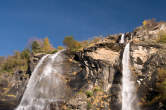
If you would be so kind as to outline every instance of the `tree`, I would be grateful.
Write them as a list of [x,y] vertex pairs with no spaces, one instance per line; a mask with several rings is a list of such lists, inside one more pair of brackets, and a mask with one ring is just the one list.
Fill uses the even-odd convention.
[[155,19],[153,17],[152,19],[146,20],[145,19],[142,23],[144,27],[149,28],[147,27],[152,27],[156,25],[157,25],[157,23]]
[[19,51],[15,51],[14,53],[14,57],[17,59],[19,59],[21,57],[21,53]]
[[31,49],[32,47],[32,52],[38,52],[41,48],[41,47],[37,41],[33,41],[32,44]]
[[65,48],[61,46],[58,46],[57,49],[59,50],[63,50]]
[[66,38],[65,36],[63,43],[68,49],[72,50],[76,50],[80,48],[81,46],[81,45],[78,41],[74,40],[75,39],[71,36],[67,36]]
[[24,49],[21,53],[21,58],[23,59],[27,59],[27,61],[30,57],[31,52],[30,51],[29,49]]
[[45,39],[44,37],[43,46],[43,50],[46,52],[50,52],[54,50],[53,46],[51,45],[49,40],[47,36]]

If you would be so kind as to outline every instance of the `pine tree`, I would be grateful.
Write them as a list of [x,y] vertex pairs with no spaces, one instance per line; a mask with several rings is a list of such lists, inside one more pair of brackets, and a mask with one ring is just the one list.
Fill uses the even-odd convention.
[[37,41],[33,41],[32,45],[31,49],[32,47],[32,52],[38,52],[41,48],[38,42]]

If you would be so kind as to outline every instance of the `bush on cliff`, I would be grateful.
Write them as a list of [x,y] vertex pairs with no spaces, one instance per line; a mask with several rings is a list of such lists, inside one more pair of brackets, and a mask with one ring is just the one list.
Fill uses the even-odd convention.
[[24,49],[21,53],[21,58],[23,59],[27,59],[27,61],[30,57],[31,53],[29,49]]
[[79,42],[75,40],[74,39],[72,36],[68,36],[64,38],[63,43],[67,48],[68,49],[72,51],[76,51],[81,50],[84,48],[92,46],[99,42],[101,39],[102,41],[102,37],[95,37],[91,40],[87,40]]
[[155,19],[153,17],[152,19],[144,20],[142,23],[144,28],[150,28],[155,26],[156,24],[157,26],[157,23]]
[[166,100],[166,69],[165,68],[161,68],[159,69],[158,70],[158,80],[157,87],[160,94],[161,100]]
[[28,51],[26,50],[25,49],[22,53],[17,51],[15,53],[13,56],[8,56],[1,65],[0,72],[6,72],[13,73],[17,70],[27,71],[25,70],[29,67],[28,66],[27,62],[29,57],[28,55]]
[[31,42],[29,44],[32,52],[35,53],[47,53],[45,54],[49,53],[53,53],[51,52],[55,51],[55,49],[50,42],[48,38],[49,37],[45,37],[47,38],[41,39],[36,38],[35,40],[31,40]]
[[14,55],[10,56],[6,57],[8,58],[0,57],[0,73],[13,73],[19,70],[26,72],[24,71],[26,71],[28,67],[28,63],[32,54],[39,53],[43,53],[47,54],[50,53],[54,53],[63,48],[64,47],[59,47],[58,50],[53,47],[50,42],[47,36],[46,38],[42,39],[35,38],[35,39],[30,40],[29,44],[29,48],[24,49],[22,52],[16,51],[15,51]]
[[54,49],[49,40],[47,36],[45,39],[44,37],[42,48],[41,48],[44,52],[48,53],[52,53],[50,52],[54,51]]
[[161,31],[160,33],[159,31],[158,38],[159,38],[158,41],[160,43],[166,43],[166,32]]
[[81,46],[80,42],[79,42],[75,40],[74,39],[72,36],[68,36],[64,38],[63,43],[68,49],[72,51],[76,51],[81,48]]

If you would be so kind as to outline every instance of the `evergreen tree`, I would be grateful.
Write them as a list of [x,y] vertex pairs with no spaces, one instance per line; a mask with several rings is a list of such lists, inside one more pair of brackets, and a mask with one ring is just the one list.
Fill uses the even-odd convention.
[[32,47],[32,52],[38,52],[41,48],[38,42],[37,41],[33,41],[32,45],[31,49]]

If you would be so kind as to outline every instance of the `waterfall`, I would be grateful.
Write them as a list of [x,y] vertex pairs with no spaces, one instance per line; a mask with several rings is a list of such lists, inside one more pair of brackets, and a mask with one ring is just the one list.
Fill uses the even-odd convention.
[[120,43],[124,43],[124,34],[122,34],[120,41]]
[[46,55],[43,57],[42,58],[37,65],[34,70],[27,85],[26,89],[24,93],[21,101],[19,105],[16,109],[17,110],[50,110],[50,103],[56,102],[62,99],[60,98],[64,96],[65,96],[63,92],[65,87],[64,81],[63,81],[61,77],[62,77],[59,70],[61,70],[55,66],[53,65],[60,64],[62,61],[62,59],[60,55],[62,51],[60,51],[55,54],[51,55]]
[[132,75],[129,67],[130,57],[129,52],[130,54],[130,43],[128,43],[125,47],[123,55],[122,63],[123,65],[123,71],[122,86],[122,110],[137,110],[136,103],[135,105],[136,97],[135,84],[133,80],[132,79]]

